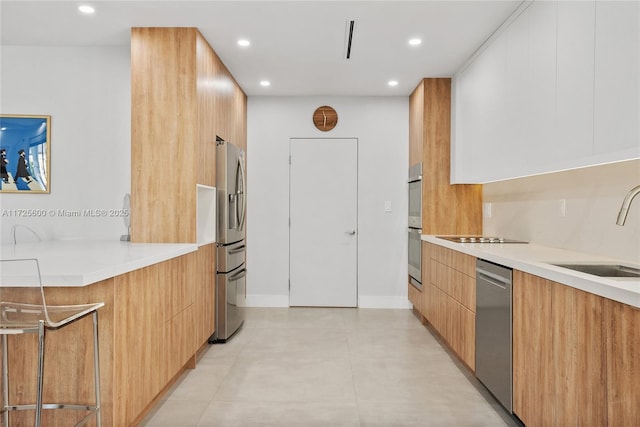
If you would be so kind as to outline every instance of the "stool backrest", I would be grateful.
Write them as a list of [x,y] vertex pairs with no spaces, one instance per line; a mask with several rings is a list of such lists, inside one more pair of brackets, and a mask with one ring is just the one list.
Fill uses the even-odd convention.
[[[26,303],[42,305],[45,318],[48,323],[52,323],[48,313],[47,308],[43,284],[38,260],[34,258],[30,259],[18,259],[0,260],[0,301],[5,302]],[[16,301],[16,288],[31,288],[39,294],[38,301]]]

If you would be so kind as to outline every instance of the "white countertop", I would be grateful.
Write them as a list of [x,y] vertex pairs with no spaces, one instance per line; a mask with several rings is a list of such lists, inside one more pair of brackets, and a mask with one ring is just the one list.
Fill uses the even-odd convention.
[[88,241],[84,240],[62,241],[47,241],[0,246],[0,259],[35,258],[39,261],[44,286],[76,287],[88,285],[192,252],[197,251],[197,244],[150,244],[115,241]]
[[458,243],[438,238],[432,235],[423,235],[422,240],[480,258],[522,271],[604,297],[640,308],[640,279],[634,278],[613,278],[601,277],[555,266],[550,264],[572,264],[605,263],[620,264],[638,268],[638,265],[617,259],[543,246],[531,243],[525,244],[504,243],[500,244]]

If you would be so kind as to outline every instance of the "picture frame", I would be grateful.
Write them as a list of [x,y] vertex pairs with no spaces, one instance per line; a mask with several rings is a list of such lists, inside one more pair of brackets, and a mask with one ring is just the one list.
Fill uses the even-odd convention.
[[51,189],[50,161],[51,149],[51,115],[26,115],[0,114],[0,164],[1,170],[0,193],[36,194],[41,193],[50,193]]

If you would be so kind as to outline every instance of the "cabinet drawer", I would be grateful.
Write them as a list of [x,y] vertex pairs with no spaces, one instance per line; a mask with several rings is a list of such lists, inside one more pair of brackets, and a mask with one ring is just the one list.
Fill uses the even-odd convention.
[[466,275],[448,266],[433,260],[430,264],[431,278],[431,283],[436,286],[448,295],[470,310],[475,313],[475,300],[476,296],[475,287],[475,278]]
[[408,298],[415,310],[416,310],[422,314],[423,309],[422,308],[422,292],[416,288],[410,283],[408,285]]

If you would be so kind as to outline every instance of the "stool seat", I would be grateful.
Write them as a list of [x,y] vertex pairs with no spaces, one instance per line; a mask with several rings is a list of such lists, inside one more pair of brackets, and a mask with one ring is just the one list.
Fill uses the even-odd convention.
[[[2,411],[4,425],[9,427],[9,412],[20,410],[35,410],[35,427],[41,427],[43,409],[60,409],[90,411],[76,426],[84,425],[91,417],[96,416],[96,426],[101,427],[100,406],[98,316],[97,310],[104,306],[104,302],[73,305],[47,305],[38,260],[34,259],[13,259],[11,260],[0,260],[0,289],[12,287],[39,287],[43,304],[35,304],[0,300],[0,334],[2,341],[3,406]],[[94,375],[95,405],[71,403],[43,403],[44,353],[45,331],[59,329],[91,314],[93,318]],[[38,334],[38,362],[37,389],[35,403],[15,405],[9,403],[8,335]]]
[[45,315],[44,307],[41,305],[6,302],[2,301],[0,304],[0,329],[4,329],[2,333],[13,334],[37,332],[39,321],[44,321],[44,327],[52,329],[57,329],[82,317],[104,306],[104,302],[78,305],[52,306],[47,307],[48,316],[52,319],[51,324]]

